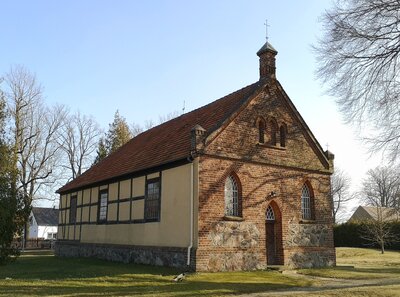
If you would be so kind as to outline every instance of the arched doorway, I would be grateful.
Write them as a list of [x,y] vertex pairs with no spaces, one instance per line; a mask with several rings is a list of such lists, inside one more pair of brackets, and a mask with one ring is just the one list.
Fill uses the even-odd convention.
[[283,258],[282,237],[281,214],[277,205],[273,200],[268,206],[266,210],[266,245],[267,261],[267,265],[283,265]]

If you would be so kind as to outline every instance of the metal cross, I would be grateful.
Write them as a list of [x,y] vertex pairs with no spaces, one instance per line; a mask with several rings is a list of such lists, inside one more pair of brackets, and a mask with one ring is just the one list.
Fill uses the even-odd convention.
[[268,26],[268,21],[267,18],[264,24],[266,27],[266,40],[268,43],[268,30],[269,24]]

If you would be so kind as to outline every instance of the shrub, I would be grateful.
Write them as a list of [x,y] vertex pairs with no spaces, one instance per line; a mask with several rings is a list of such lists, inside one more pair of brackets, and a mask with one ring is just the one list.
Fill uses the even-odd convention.
[[[334,239],[335,247],[372,247],[379,248],[378,244],[373,244],[369,241],[364,238],[363,234],[365,234],[365,228],[368,228],[368,223],[354,222],[347,222],[347,223],[336,225],[334,227]],[[394,238],[400,239],[400,226],[400,222],[390,222],[389,225]],[[391,249],[400,250],[400,240],[397,240],[387,244],[387,247]]]

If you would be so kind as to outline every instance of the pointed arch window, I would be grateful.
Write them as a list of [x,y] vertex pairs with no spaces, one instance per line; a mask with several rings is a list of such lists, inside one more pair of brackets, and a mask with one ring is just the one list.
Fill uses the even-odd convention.
[[270,145],[275,146],[276,146],[277,142],[277,135],[278,129],[277,124],[275,120],[271,120],[270,122],[271,132],[270,141]]
[[225,215],[228,216],[240,216],[240,209],[241,211],[240,202],[240,196],[238,182],[236,178],[231,175],[226,179],[225,183],[225,187],[224,191],[225,197]]
[[259,138],[259,143],[264,143],[265,141],[265,125],[264,121],[260,120],[258,124]]
[[269,205],[266,211],[266,220],[269,221],[274,221],[275,219],[275,215],[272,207],[270,206],[272,205]]
[[286,129],[285,125],[281,125],[280,130],[280,146],[282,147],[286,147]]
[[307,220],[312,220],[313,216],[312,211],[312,198],[310,189],[308,185],[306,184],[304,184],[302,188],[301,197],[301,203],[302,219]]

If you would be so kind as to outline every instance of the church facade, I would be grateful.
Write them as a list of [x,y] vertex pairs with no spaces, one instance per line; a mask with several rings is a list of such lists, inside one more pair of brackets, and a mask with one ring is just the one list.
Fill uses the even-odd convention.
[[260,80],[196,110],[189,112],[140,134],[118,150],[74,180],[59,189],[60,198],[59,227],[56,255],[96,257],[109,260],[180,267],[198,271],[225,271],[263,269],[269,265],[285,265],[293,268],[335,266],[335,252],[333,241],[332,201],[330,195],[330,176],[333,171],[333,154],[323,150],[285,92],[275,76],[275,59],[277,51],[267,42],[257,53],[260,59]]

